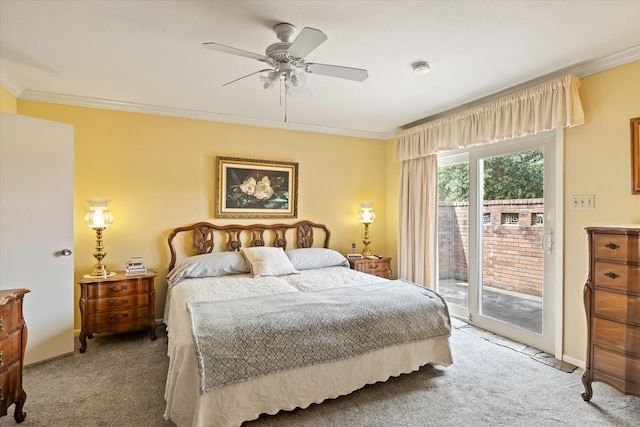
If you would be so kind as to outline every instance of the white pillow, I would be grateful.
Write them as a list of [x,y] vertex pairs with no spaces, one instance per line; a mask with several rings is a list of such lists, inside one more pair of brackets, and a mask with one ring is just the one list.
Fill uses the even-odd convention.
[[198,255],[187,258],[181,261],[167,276],[167,280],[174,283],[184,278],[214,277],[235,274],[249,273],[251,269],[240,252],[221,252]]
[[252,276],[255,277],[281,275],[285,275],[299,272],[293,266],[282,248],[272,247],[251,247],[240,249],[247,262],[250,265]]
[[325,248],[298,248],[296,249],[290,249],[285,251],[295,269],[299,270],[323,268],[338,266],[342,266],[349,267],[349,263],[345,256],[334,250]]

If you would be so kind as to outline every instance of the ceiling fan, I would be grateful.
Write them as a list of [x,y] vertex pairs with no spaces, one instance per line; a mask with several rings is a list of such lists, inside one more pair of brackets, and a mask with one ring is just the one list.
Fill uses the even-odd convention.
[[297,30],[294,25],[287,23],[279,23],[274,28],[277,38],[281,41],[272,44],[267,47],[264,55],[259,54],[228,46],[213,42],[206,42],[201,45],[208,49],[258,60],[267,64],[271,67],[254,72],[224,84],[223,86],[231,85],[245,79],[259,75],[266,90],[270,90],[279,88],[281,96],[284,88],[285,102],[285,122],[286,120],[286,96],[293,96],[303,88],[306,80],[306,74],[316,74],[362,82],[368,78],[368,70],[341,66],[306,62],[305,57],[325,41],[327,37],[323,32],[317,29],[306,27],[296,36]]

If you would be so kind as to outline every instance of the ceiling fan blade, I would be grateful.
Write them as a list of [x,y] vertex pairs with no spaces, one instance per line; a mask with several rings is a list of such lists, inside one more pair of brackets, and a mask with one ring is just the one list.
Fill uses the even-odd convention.
[[334,77],[351,80],[362,82],[368,78],[368,71],[364,69],[353,68],[340,66],[312,63],[307,63],[304,68],[308,73],[317,74]]
[[244,76],[226,83],[221,86],[226,86],[240,82],[242,80],[246,79],[264,72],[269,72],[274,71],[271,69],[263,69]]
[[201,44],[205,48],[212,50],[245,57],[258,60],[258,61],[267,62],[267,58],[263,55],[258,54],[235,48],[212,42],[206,42]]
[[313,28],[305,27],[298,35],[291,45],[288,50],[289,55],[295,58],[303,58],[325,41],[327,40],[327,36],[321,31]]

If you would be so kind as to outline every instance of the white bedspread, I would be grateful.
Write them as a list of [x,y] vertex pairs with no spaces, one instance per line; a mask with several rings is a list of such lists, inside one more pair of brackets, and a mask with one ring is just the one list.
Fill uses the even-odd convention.
[[229,426],[239,426],[243,421],[255,419],[262,413],[275,414],[281,409],[290,410],[347,394],[363,386],[416,370],[427,363],[438,364],[448,364],[452,362],[448,338],[441,338],[400,345],[371,352],[365,355],[341,361],[302,367],[226,386],[201,395],[199,391],[199,377],[194,342],[192,337],[190,319],[185,305],[190,302],[224,300],[236,298],[346,286],[354,286],[386,280],[342,267],[331,267],[314,270],[305,270],[301,273],[285,276],[252,278],[247,275],[238,275],[215,278],[193,279],[184,280],[170,288],[170,302],[165,320],[168,327],[169,342],[168,351],[170,362],[165,393],[167,404],[164,418],[170,419],[180,427]]

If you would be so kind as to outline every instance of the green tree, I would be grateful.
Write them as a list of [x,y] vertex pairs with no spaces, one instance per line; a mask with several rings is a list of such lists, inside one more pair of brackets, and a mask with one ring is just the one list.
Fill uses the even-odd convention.
[[[542,198],[544,181],[544,161],[542,148],[518,153],[484,159],[484,200],[492,200]],[[439,201],[444,202],[468,201],[469,193],[469,169],[467,163],[439,167],[438,180]]]

